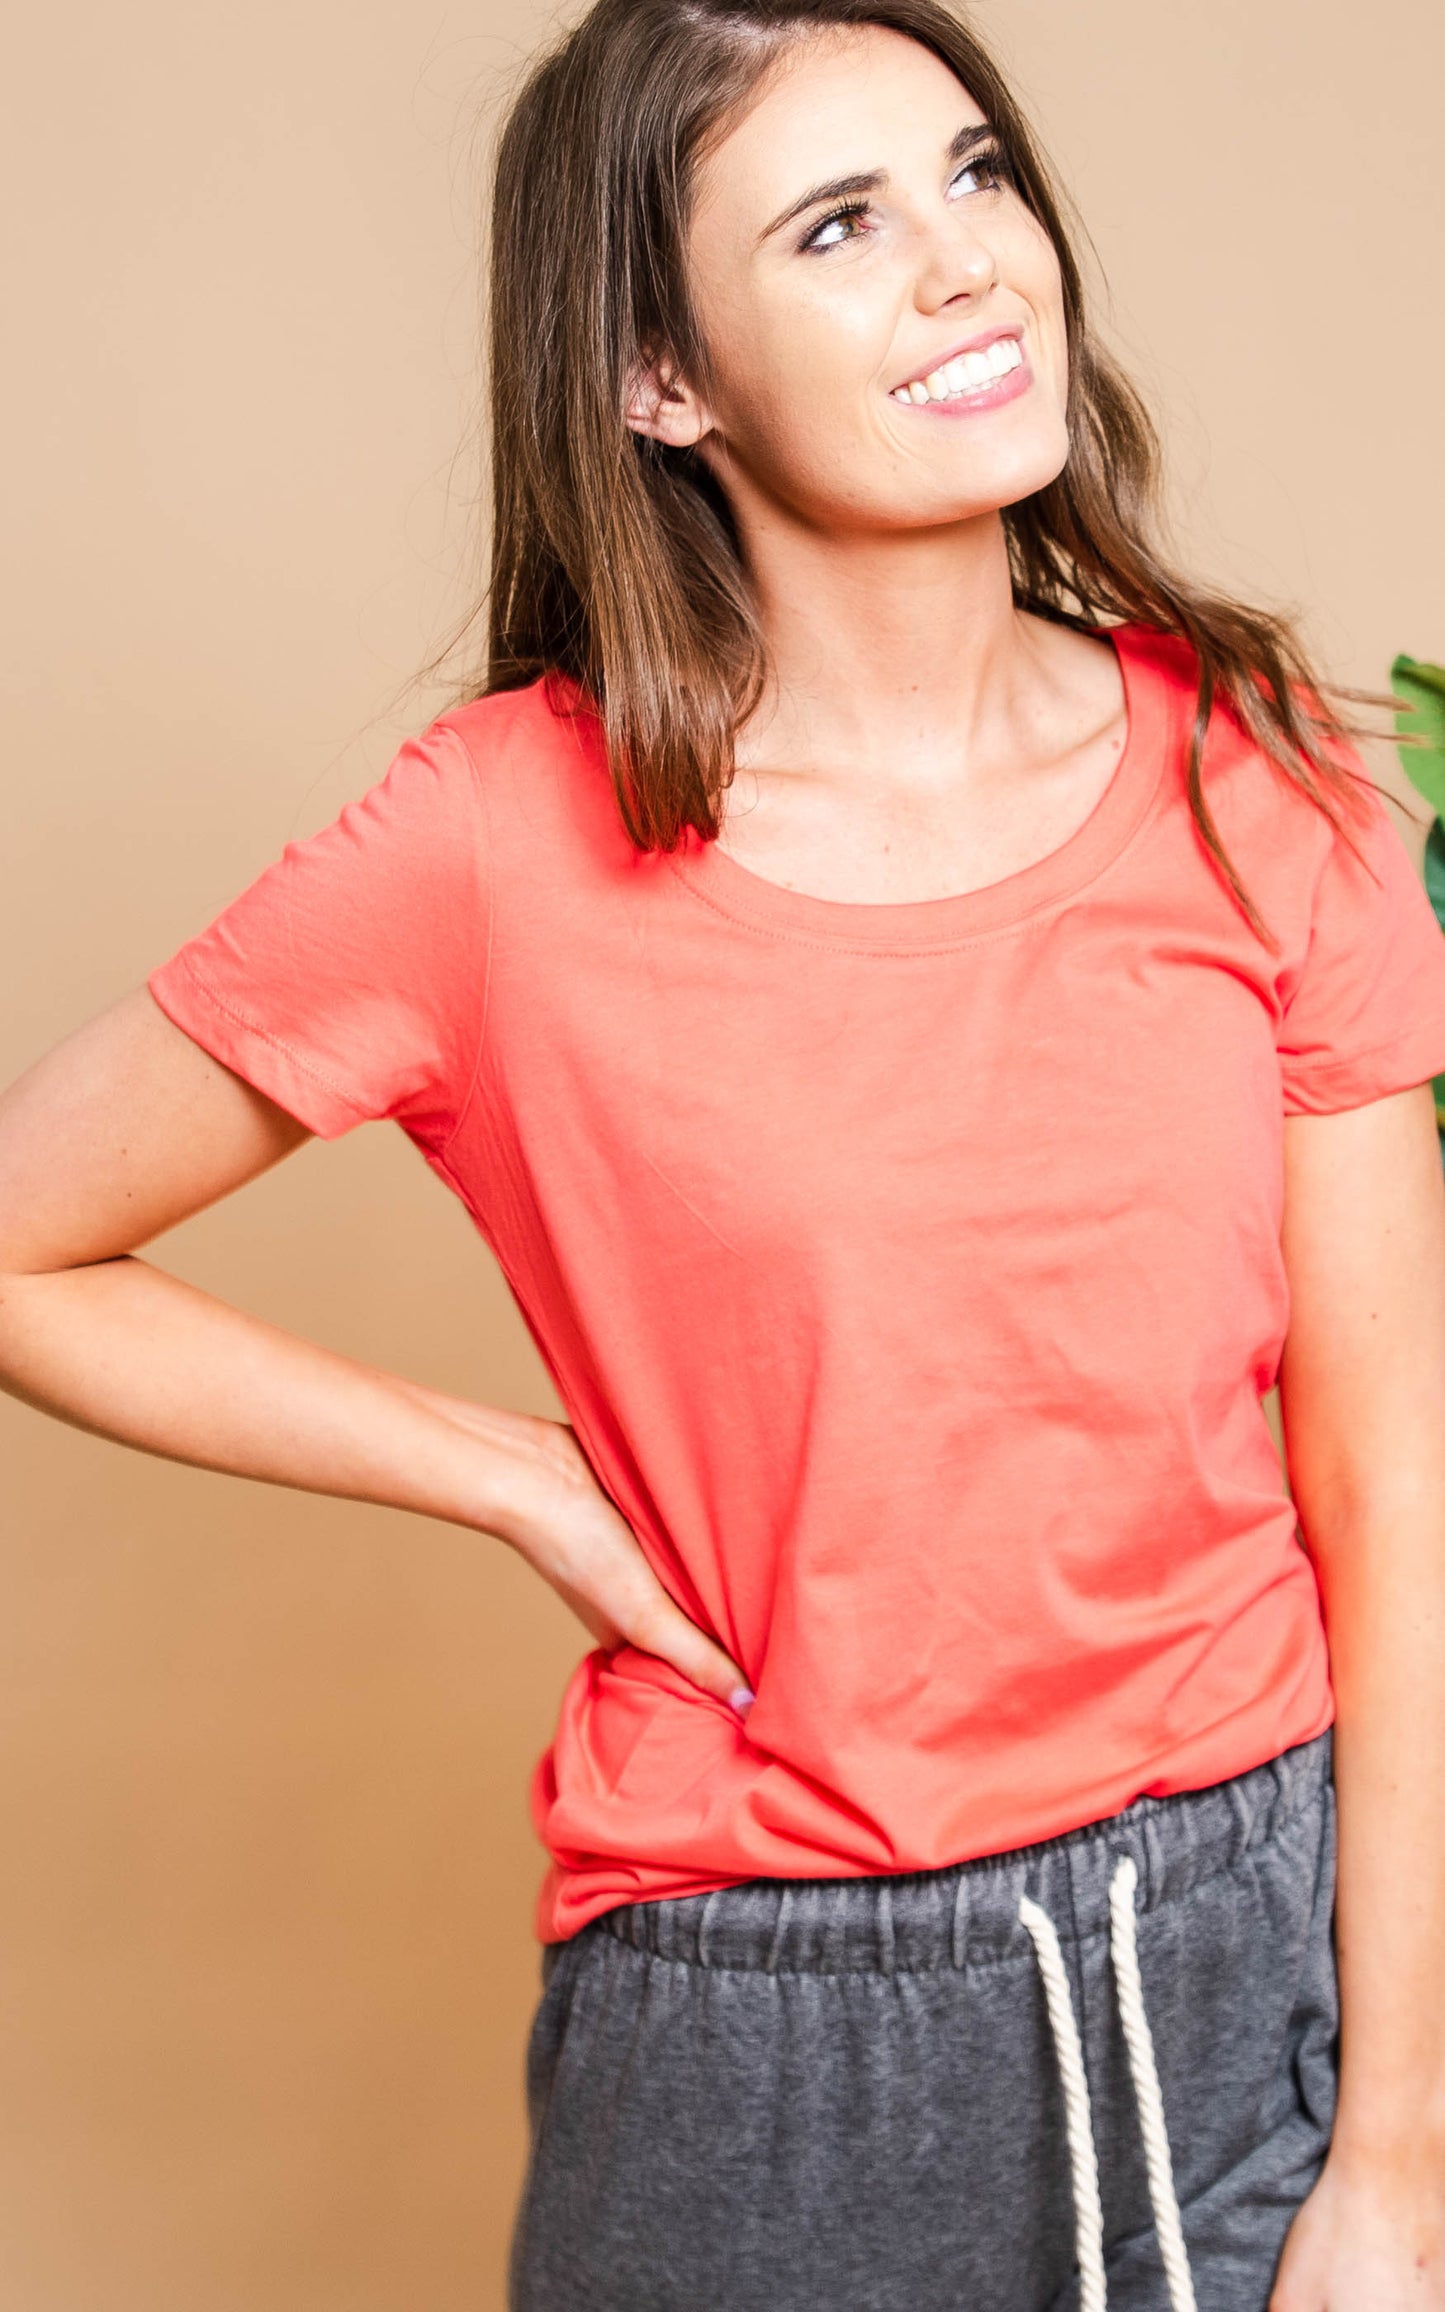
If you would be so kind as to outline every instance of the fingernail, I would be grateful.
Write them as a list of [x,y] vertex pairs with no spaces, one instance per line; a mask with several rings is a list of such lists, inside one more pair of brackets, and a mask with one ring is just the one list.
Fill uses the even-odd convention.
[[731,1707],[741,1716],[745,1717],[756,1698],[753,1692],[745,1683],[732,1690],[728,1698]]

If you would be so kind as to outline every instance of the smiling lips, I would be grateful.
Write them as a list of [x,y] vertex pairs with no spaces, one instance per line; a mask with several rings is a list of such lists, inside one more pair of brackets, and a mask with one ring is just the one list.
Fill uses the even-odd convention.
[[[949,402],[960,403],[1011,399],[1028,384],[1027,365],[1022,345],[1017,335],[1001,335],[984,347],[965,351],[924,376],[892,390],[890,398],[916,406]],[[1000,394],[994,390],[1008,380],[1009,391]]]

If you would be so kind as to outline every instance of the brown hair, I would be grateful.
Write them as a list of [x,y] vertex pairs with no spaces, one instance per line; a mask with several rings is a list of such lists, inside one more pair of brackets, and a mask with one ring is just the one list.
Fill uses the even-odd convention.
[[1189,800],[1202,838],[1257,932],[1273,942],[1227,857],[1205,803],[1200,769],[1216,697],[1338,828],[1330,797],[1353,790],[1359,774],[1329,756],[1330,740],[1366,731],[1329,708],[1325,695],[1390,708],[1390,695],[1322,683],[1288,614],[1249,606],[1180,575],[1158,544],[1161,461],[1158,435],[1138,392],[1092,334],[1059,194],[997,64],[942,0],[601,0],[531,68],[506,117],[495,161],[490,258],[489,382],[493,518],[490,583],[458,632],[487,610],[487,665],[453,692],[453,704],[566,672],[599,714],[621,821],[638,849],[673,849],[688,825],[713,838],[733,764],[734,733],[761,696],[766,657],[726,498],[702,459],[634,432],[623,418],[630,370],[641,354],[663,350],[706,391],[709,361],[688,301],[684,253],[695,164],[787,46],[812,33],[879,25],[918,41],[952,69],[994,127],[1017,192],[1050,236],[1061,268],[1069,363],[1067,464],[1054,481],[1003,511],[1016,604],[1076,629],[1129,620],[1187,640],[1197,658],[1198,693],[1188,761]]

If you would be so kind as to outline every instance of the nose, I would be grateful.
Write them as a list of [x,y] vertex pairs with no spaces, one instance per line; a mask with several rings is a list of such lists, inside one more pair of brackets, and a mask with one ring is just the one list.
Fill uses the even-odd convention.
[[934,311],[963,296],[980,303],[998,281],[997,257],[987,237],[973,221],[953,210],[941,219],[926,241],[918,276],[917,301],[922,310]]

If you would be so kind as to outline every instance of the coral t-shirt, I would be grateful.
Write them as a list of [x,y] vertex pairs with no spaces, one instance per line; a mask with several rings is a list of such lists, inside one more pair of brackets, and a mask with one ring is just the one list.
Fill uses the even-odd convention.
[[531,1815],[550,1858],[534,1916],[542,1940],[564,1939],[619,1902],[699,1892],[751,1876],[903,1873],[1013,1848],[1107,1816],[1135,1799],[1224,1780],[1323,1730],[1334,1712],[1319,1594],[1261,1401],[1276,1379],[1289,1310],[1280,1243],[1283,1118],[1351,1107],[1445,1072],[1445,943],[1404,842],[1377,797],[1355,828],[1368,868],[1221,707],[1210,724],[1204,790],[1227,851],[1281,945],[1267,949],[1208,860],[1187,805],[1184,755],[1196,688],[1189,646],[1136,624],[1116,629],[1130,729],[1110,786],[1072,836],[1041,861],[967,894],[885,904],[832,901],[767,881],[691,831],[677,853],[635,853],[615,808],[595,717],[565,677],[453,707],[400,746],[384,778],[269,867],[148,980],[170,1019],[324,1138],[392,1117],[465,1205],[507,1279],[593,1469],[677,1604],[739,1663],[758,1697],[746,1719],[640,1648],[590,1649],[576,1665],[530,1788]]

